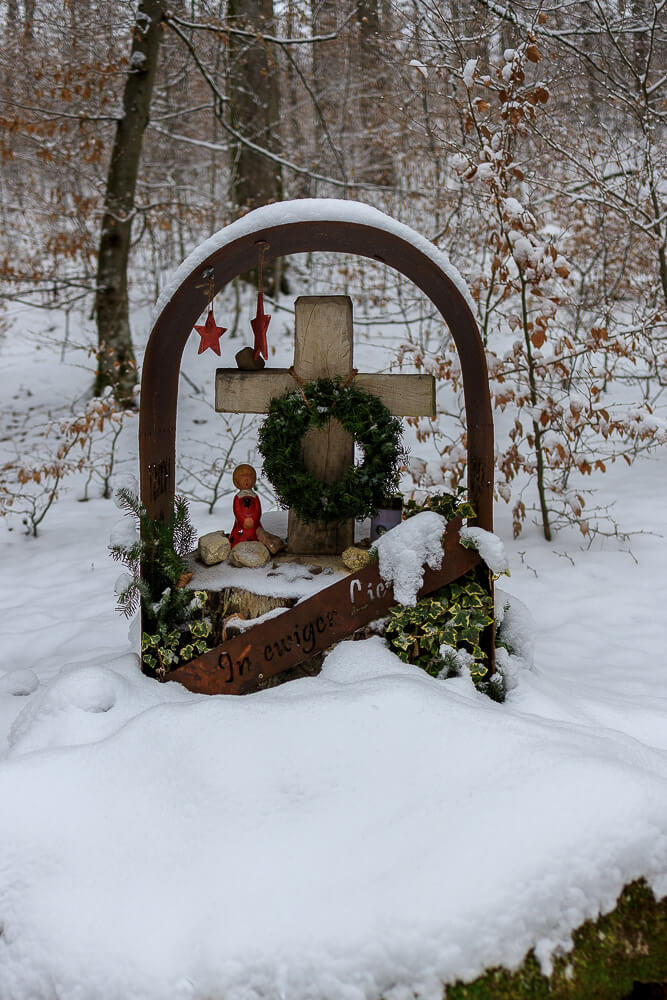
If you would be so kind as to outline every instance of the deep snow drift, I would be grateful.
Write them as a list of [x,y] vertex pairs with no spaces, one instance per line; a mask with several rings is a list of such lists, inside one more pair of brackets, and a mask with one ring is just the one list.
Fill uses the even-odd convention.
[[[505,542],[512,575],[501,587],[515,597],[509,628],[524,655],[510,662],[510,694],[504,706],[491,703],[464,678],[440,681],[398,661],[377,638],[339,645],[327,658],[321,675],[250,696],[206,698],[141,676],[125,622],[113,612],[116,566],[105,549],[118,512],[111,502],[66,496],[51,510],[36,540],[1,526],[0,625],[0,997],[15,1000],[115,1000],[309,998],[441,997],[441,982],[476,976],[491,964],[516,965],[532,945],[545,966],[581,921],[611,907],[624,884],[644,874],[659,895],[667,892],[667,638],[665,452],[628,470],[614,467],[600,481],[622,527],[643,531],[631,540],[634,559],[614,537],[581,552],[578,539],[564,532],[550,548],[530,526],[515,543],[502,507],[496,529]],[[27,356],[3,345],[3,388],[20,384]],[[52,370],[46,357],[30,369],[31,385],[47,391]],[[192,508],[201,532],[225,526],[226,506],[212,518]]]

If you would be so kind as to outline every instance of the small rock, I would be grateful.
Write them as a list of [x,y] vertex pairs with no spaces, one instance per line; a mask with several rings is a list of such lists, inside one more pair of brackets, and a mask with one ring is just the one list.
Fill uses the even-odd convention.
[[201,536],[198,543],[198,558],[206,565],[214,565],[224,561],[228,558],[230,551],[230,542],[226,535],[221,531],[214,531]]
[[344,550],[341,557],[344,564],[349,570],[356,571],[361,570],[371,562],[371,558],[368,551],[356,546],[350,546]]
[[260,356],[255,360],[253,348],[246,346],[235,355],[237,366],[240,370],[245,370],[249,371],[256,370],[262,370],[265,366],[265,360]]
[[256,528],[256,539],[266,546],[272,556],[274,555],[286,547],[283,539],[278,536],[267,531],[260,525]]
[[258,541],[242,541],[232,548],[229,559],[230,565],[239,567],[254,568],[263,566],[270,560],[270,554],[268,549],[265,545]]

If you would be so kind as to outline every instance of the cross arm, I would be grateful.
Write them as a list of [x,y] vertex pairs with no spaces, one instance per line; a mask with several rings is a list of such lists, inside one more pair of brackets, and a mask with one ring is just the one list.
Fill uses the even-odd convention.
[[393,374],[359,373],[353,382],[357,387],[378,397],[394,416],[425,416],[434,418],[436,414],[435,395],[435,379],[433,375],[419,374]]
[[[278,397],[296,388],[296,383],[288,369],[265,369],[257,371],[244,371],[234,368],[223,368],[216,371],[215,394],[215,408],[217,412],[254,413],[266,413],[272,398]],[[433,376],[421,374],[392,374],[358,373],[353,381],[357,387],[378,397],[394,416],[435,416],[435,380]]]
[[216,371],[215,390],[215,408],[217,412],[250,413],[266,413],[273,398],[281,396],[296,388],[296,382],[287,369],[267,369],[255,371],[244,371],[234,368],[223,368]]

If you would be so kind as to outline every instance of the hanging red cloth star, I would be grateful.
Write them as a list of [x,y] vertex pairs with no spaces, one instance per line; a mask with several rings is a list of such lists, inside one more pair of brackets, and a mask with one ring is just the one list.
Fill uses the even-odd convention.
[[262,290],[258,291],[257,308],[256,317],[250,322],[255,336],[253,359],[256,362],[260,354],[268,361],[268,353],[266,335],[271,316],[264,313],[263,304],[263,295]]
[[204,325],[195,325],[194,329],[199,334],[201,339],[198,350],[198,354],[202,354],[206,349],[210,348],[220,357],[220,348],[219,341],[227,328],[218,327],[215,322],[213,311],[210,308]]

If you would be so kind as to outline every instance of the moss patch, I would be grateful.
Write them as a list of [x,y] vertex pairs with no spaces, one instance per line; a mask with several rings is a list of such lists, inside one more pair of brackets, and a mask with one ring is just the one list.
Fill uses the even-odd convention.
[[492,969],[471,983],[458,982],[446,989],[446,1000],[548,1000],[623,1000],[632,996],[635,983],[661,983],[667,981],[667,897],[658,902],[644,880],[639,880],[625,887],[613,911],[595,921],[588,921],[573,934],[574,947],[571,951],[555,960],[551,976],[545,978],[532,951],[528,954],[521,967],[513,973],[502,969]]

